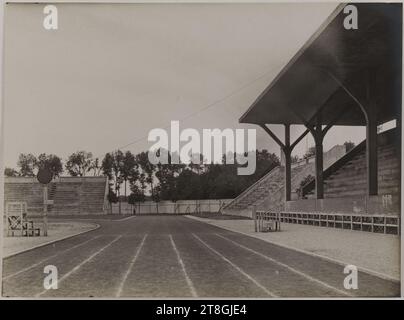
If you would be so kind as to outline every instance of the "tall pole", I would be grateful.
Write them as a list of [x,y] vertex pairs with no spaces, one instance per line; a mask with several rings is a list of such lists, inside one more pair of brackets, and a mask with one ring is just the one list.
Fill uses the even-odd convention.
[[252,217],[254,221],[254,228],[255,232],[258,232],[257,220],[256,205],[254,205],[253,208],[252,213]]
[[289,124],[285,124],[285,142],[283,150],[284,155],[285,159],[285,201],[290,201],[291,199],[291,158],[290,137],[290,126]]
[[47,185],[44,185],[43,188],[43,200],[44,205],[43,210],[43,226],[44,226],[43,230],[44,236],[47,236],[48,234],[48,222],[47,218],[48,200],[48,189]]
[[323,171],[323,137],[324,137],[322,129],[322,124],[321,113],[317,117],[317,123],[314,131],[315,147],[315,171],[316,175],[315,179],[316,189],[316,199],[324,199]]
[[[368,195],[378,195],[378,168],[377,145],[377,125],[376,118],[374,114],[368,116],[369,117],[366,129],[366,137],[367,169],[367,173],[368,177],[367,181]],[[370,112],[374,112],[373,110]]]

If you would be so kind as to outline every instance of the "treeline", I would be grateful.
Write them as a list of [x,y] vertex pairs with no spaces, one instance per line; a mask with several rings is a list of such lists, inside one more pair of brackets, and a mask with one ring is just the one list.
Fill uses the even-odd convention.
[[[49,168],[55,178],[63,174],[74,176],[107,176],[110,184],[109,197],[110,202],[115,202],[123,198],[131,203],[144,201],[149,198],[155,201],[166,200],[176,201],[180,199],[186,200],[193,199],[217,199],[234,198],[268,172],[279,164],[279,158],[274,154],[264,149],[256,152],[256,169],[253,175],[237,175],[237,169],[239,165],[236,160],[234,164],[209,164],[203,162],[203,155],[194,155],[190,159],[200,159],[200,163],[180,164],[162,164],[154,165],[149,161],[147,151],[134,154],[129,151],[124,152],[119,150],[106,154],[102,160],[93,156],[91,152],[83,151],[74,152],[64,161],[56,155],[43,153],[38,156],[31,154],[20,154],[17,163],[17,169],[11,168],[5,168],[4,172],[5,176],[14,177],[34,177],[39,168],[44,167]],[[315,155],[315,148],[311,146],[302,158],[306,158]],[[352,142],[347,140],[344,144],[347,152],[356,145]],[[294,156],[292,162],[300,161],[300,157]],[[223,154],[223,163],[225,158]]]
[[[124,199],[131,203],[140,202],[150,199],[155,201],[166,200],[176,201],[180,199],[184,200],[193,199],[216,199],[233,198],[279,164],[279,158],[273,153],[269,153],[266,149],[256,152],[256,172],[251,175],[237,175],[238,161],[233,164],[225,164],[201,163],[179,164],[160,164],[154,165],[149,161],[147,151],[134,154],[129,151],[124,152],[119,150],[106,154],[102,160],[94,157],[91,152],[79,151],[72,154],[64,161],[58,156],[51,154],[41,154],[37,157],[31,154],[20,154],[17,164],[17,169],[5,168],[5,176],[21,176],[26,177],[35,176],[38,169],[42,167],[48,167],[55,178],[66,172],[69,176],[107,176],[110,183],[109,201],[114,203]],[[197,156],[192,159],[198,158],[203,159],[202,155]]]
[[6,167],[4,171],[5,176],[12,177],[31,177],[35,176],[39,168],[48,168],[52,173],[54,177],[59,177],[65,170],[69,176],[84,176],[89,174],[92,175],[97,176],[102,174],[102,168],[98,158],[93,158],[92,152],[79,151],[70,155],[64,164],[61,158],[56,155],[42,153],[37,157],[31,153],[25,154],[23,153],[19,155],[17,163],[17,169]]
[[[269,153],[266,149],[256,152],[256,170],[254,174],[247,176],[237,175],[238,161],[233,164],[208,164],[204,163],[176,164],[153,164],[149,161],[147,152],[142,152],[135,154],[129,151],[124,152],[119,150],[106,154],[102,160],[94,157],[91,152],[79,151],[72,154],[64,161],[59,157],[53,154],[41,154],[37,157],[32,154],[20,154],[17,164],[17,169],[6,168],[4,174],[8,176],[33,177],[39,168],[46,167],[52,172],[53,176],[57,177],[64,173],[74,177],[95,176],[107,176],[110,183],[109,200],[114,203],[121,199],[126,199],[131,203],[144,201],[150,199],[155,201],[166,200],[176,201],[180,199],[186,200],[191,199],[218,199],[233,198],[279,164],[279,158],[273,153]],[[204,159],[201,154],[199,159]]]

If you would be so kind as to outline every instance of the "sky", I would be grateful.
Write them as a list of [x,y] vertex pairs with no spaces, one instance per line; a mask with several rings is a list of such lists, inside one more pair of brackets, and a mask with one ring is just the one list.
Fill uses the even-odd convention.
[[[154,144],[147,141],[148,132],[155,128],[165,128],[174,120],[179,120],[181,129],[189,128],[202,129],[257,128],[257,149],[266,149],[279,155],[279,147],[262,129],[253,125],[239,124],[238,119],[334,9],[338,3],[306,4],[300,3],[278,4],[58,4],[58,30],[45,30],[42,24],[44,4],[8,4],[5,9],[4,106],[4,165],[15,168],[19,153],[54,153],[65,159],[70,154],[79,150],[91,151],[93,155],[102,158],[105,153],[121,148],[135,153],[146,150]],[[365,138],[365,130],[361,127],[335,127],[329,131],[324,142],[325,150],[349,140],[357,143]],[[295,154],[302,155],[314,142],[309,136],[296,147]],[[305,129],[301,126],[292,127],[292,139]],[[283,127],[274,125],[274,131],[282,137]]]

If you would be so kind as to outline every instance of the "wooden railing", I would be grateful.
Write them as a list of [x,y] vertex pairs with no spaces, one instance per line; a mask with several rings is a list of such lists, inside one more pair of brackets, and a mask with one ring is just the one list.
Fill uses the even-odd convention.
[[331,213],[318,213],[296,212],[279,212],[257,211],[257,218],[264,221],[269,220],[279,219],[280,222],[317,226],[323,227],[336,228],[360,231],[364,231],[388,234],[401,234],[400,223],[400,217],[396,215],[378,215]]

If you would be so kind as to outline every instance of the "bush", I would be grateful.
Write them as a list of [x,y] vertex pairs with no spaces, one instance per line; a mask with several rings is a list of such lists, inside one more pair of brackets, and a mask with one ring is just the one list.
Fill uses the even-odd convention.
[[305,195],[303,193],[303,187],[308,183],[313,180],[314,180],[314,177],[310,174],[303,178],[299,184],[299,186],[296,190],[297,193],[299,198],[300,199],[304,198]]

